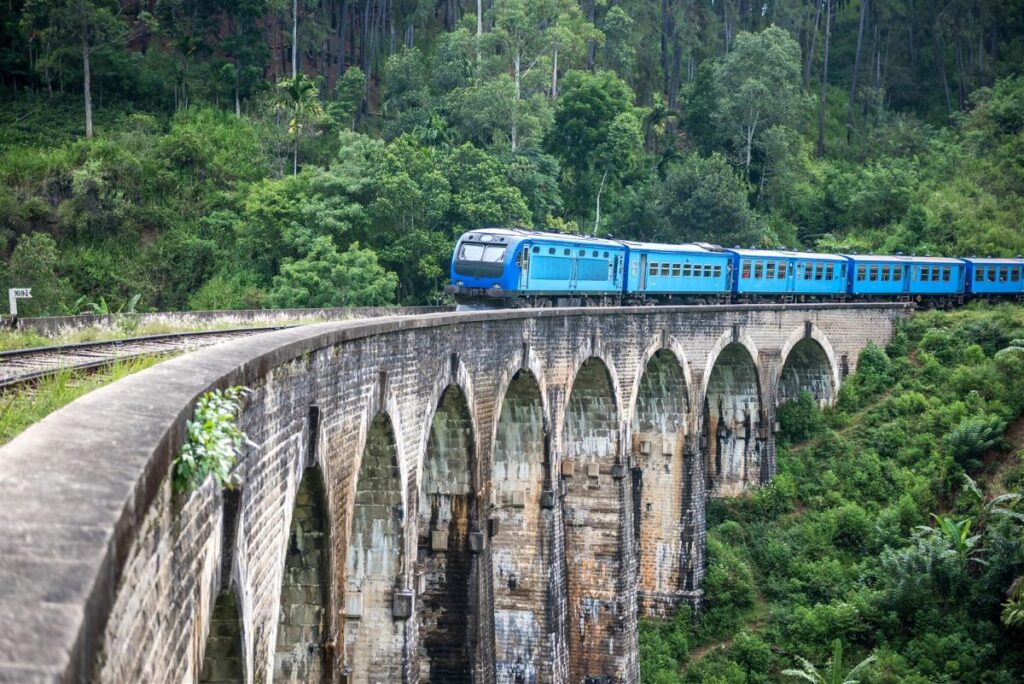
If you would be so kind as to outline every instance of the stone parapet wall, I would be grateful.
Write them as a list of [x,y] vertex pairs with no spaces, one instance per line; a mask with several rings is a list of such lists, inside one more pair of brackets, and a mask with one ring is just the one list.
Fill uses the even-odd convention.
[[[429,306],[408,306],[404,307],[345,307],[323,308],[189,311],[120,314],[84,314],[73,316],[27,317],[17,318],[16,330],[31,332],[47,337],[54,337],[89,328],[94,328],[101,331],[112,330],[127,323],[132,327],[165,326],[169,329],[191,329],[209,326],[226,327],[250,327],[261,326],[270,327],[304,321],[339,320],[357,319],[399,315],[419,315],[451,311],[453,307]],[[2,318],[10,327],[10,317]]]
[[[842,377],[868,342],[886,343],[906,308],[890,305],[727,306],[450,313],[310,325],[246,338],[178,357],[96,391],[38,423],[0,450],[0,681],[189,681],[203,669],[211,620],[219,596],[230,594],[240,616],[241,648],[248,682],[274,682],[277,648],[316,651],[324,681],[364,681],[352,649],[366,643],[365,619],[390,627],[375,653],[400,652],[402,679],[416,683],[434,644],[458,643],[434,630],[456,624],[472,656],[467,682],[515,681],[512,653],[541,682],[565,682],[571,677],[607,676],[609,681],[638,682],[636,619],[646,611],[664,613],[677,601],[700,603],[704,558],[707,438],[703,407],[712,366],[730,345],[742,344],[752,359],[760,401],[761,483],[774,473],[774,398],[789,350],[809,336],[818,341],[828,364],[829,372],[799,372],[792,377]],[[167,474],[197,400],[206,390],[233,385],[251,387],[239,422],[252,441],[235,470],[243,482],[235,505],[209,483],[188,496],[172,493]],[[369,559],[381,543],[401,544],[401,559],[362,584],[361,610],[346,601],[346,569],[353,554]],[[458,566],[469,615],[420,617],[419,598],[447,582],[447,566]],[[298,491],[314,469],[323,483],[323,513],[329,522],[324,543],[295,540],[316,525],[294,523],[297,499],[308,517],[308,497]],[[650,515],[635,498],[634,469],[640,469],[647,493],[683,482],[683,493],[664,509],[681,524]],[[385,415],[388,432],[371,440],[378,486],[360,489],[358,480],[371,426]],[[327,588],[298,591],[317,559],[294,554],[324,555]],[[655,388],[641,379],[657,351],[660,361],[679,365]],[[609,529],[615,548],[586,542],[586,516]],[[502,401],[518,372],[533,375],[536,391],[520,381],[502,422]],[[606,372],[607,382],[575,383],[583,364]],[[685,425],[659,426],[655,411],[682,412]],[[515,612],[517,588],[508,573],[523,575],[522,612]],[[281,625],[316,622],[316,628],[280,635]],[[639,441],[660,441],[658,453],[639,457]],[[396,491],[386,466],[392,447],[397,461]],[[659,543],[666,548],[673,569],[657,566]],[[633,426],[642,386],[645,417]],[[426,467],[433,469],[433,491],[424,493]],[[685,391],[685,401],[664,399],[665,392]],[[453,386],[465,408],[451,408]],[[459,420],[434,418],[439,407]],[[538,419],[544,445],[536,446]],[[587,566],[599,581],[588,584]]]

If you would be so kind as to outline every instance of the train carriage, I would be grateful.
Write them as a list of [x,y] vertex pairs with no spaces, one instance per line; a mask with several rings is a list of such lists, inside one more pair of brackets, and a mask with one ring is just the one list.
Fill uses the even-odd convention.
[[729,249],[724,250],[732,255],[735,274],[733,293],[738,299],[755,300],[764,297],[791,297],[803,300],[810,299],[828,299],[845,296],[846,290],[847,258],[837,255],[786,251],[780,250]]
[[910,257],[873,255],[844,255],[851,262],[848,274],[848,291],[851,296],[862,299],[906,299],[910,297],[910,267],[914,262]]
[[967,265],[965,280],[966,292],[979,297],[994,299],[1004,298],[1019,299],[1024,295],[1024,259],[986,258],[967,258],[963,260]]
[[626,292],[635,300],[644,300],[652,298],[667,302],[678,301],[718,301],[726,298],[731,289],[732,264],[730,255],[720,248],[695,244],[673,245],[622,241],[629,249],[629,265],[626,277]]
[[487,300],[499,305],[553,304],[569,305],[604,301],[621,297],[626,248],[620,243],[602,239],[513,229],[481,229],[464,234],[457,244],[451,267],[451,284],[445,288],[460,302]]

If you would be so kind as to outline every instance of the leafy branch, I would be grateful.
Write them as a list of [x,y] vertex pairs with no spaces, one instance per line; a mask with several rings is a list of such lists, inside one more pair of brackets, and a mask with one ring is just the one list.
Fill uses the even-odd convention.
[[237,460],[237,456],[243,444],[254,445],[237,425],[241,399],[250,392],[247,387],[236,386],[221,390],[213,390],[204,394],[198,401],[193,418],[187,424],[187,438],[177,458],[173,461],[172,468],[175,489],[180,492],[192,491],[200,486],[211,475],[220,488],[234,488],[229,474]]

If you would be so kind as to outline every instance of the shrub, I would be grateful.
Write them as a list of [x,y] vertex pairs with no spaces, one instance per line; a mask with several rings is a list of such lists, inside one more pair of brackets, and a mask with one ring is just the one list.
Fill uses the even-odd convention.
[[198,400],[192,421],[187,422],[187,435],[185,443],[172,465],[174,486],[177,491],[184,492],[196,489],[211,475],[218,487],[230,486],[229,476],[240,448],[249,441],[236,422],[241,400],[248,392],[247,388],[235,386],[222,390],[214,390],[206,393]]

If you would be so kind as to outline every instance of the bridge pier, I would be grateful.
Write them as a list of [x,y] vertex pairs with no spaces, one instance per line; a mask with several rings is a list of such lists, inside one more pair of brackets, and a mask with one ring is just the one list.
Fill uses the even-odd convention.
[[[805,388],[827,404],[866,342],[886,343],[904,308],[888,305],[798,306],[726,306],[484,312],[308,326],[241,340],[169,361],[95,392],[30,429],[0,451],[0,495],[9,505],[0,515],[0,569],[12,579],[0,605],[10,619],[0,625],[0,677],[103,682],[237,679],[236,659],[242,658],[244,681],[425,682],[637,682],[637,618],[669,615],[678,604],[702,600],[706,496],[739,496],[768,481],[775,471],[774,428],[776,405]],[[189,494],[173,494],[168,470],[197,397],[210,388],[238,384],[253,388],[238,421],[255,445],[245,450],[235,470],[243,485],[231,510],[210,482]],[[73,582],[57,566],[24,561],[52,554],[45,542],[73,533],[79,541]],[[43,614],[52,627],[33,645],[22,644],[8,625],[26,625]],[[39,470],[50,456],[73,448],[77,458]]]

